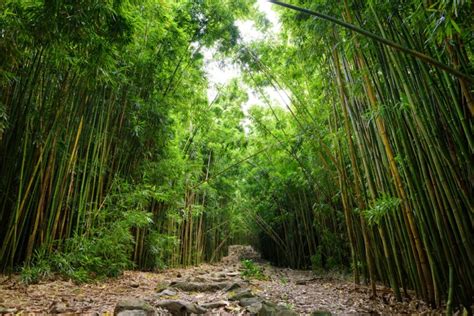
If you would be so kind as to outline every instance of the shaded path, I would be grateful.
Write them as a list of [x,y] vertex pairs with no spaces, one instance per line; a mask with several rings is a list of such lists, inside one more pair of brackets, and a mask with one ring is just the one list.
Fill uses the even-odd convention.
[[[415,300],[397,303],[389,289],[379,287],[379,296],[373,300],[369,298],[370,292],[367,286],[356,286],[351,282],[340,277],[316,276],[310,271],[299,271],[273,267],[263,262],[258,265],[262,266],[267,280],[243,279],[239,273],[240,259],[256,255],[244,247],[233,248],[232,253],[220,263],[214,265],[204,264],[198,267],[168,270],[162,273],[154,273],[127,271],[121,277],[91,284],[76,285],[71,282],[57,280],[26,286],[20,283],[16,275],[12,278],[0,277],[0,312],[5,312],[62,313],[90,314],[99,313],[113,313],[115,307],[118,302],[140,300],[147,302],[160,314],[168,314],[167,309],[157,307],[165,302],[185,301],[198,307],[208,302],[206,315],[247,315],[252,308],[240,306],[255,301],[266,300],[282,307],[286,311],[282,315],[292,315],[292,311],[302,314],[309,314],[316,311],[326,311],[334,314],[361,313],[423,313],[431,311],[423,302]],[[244,291],[252,293],[250,300],[233,301],[228,299]],[[259,312],[264,315],[270,314]]]

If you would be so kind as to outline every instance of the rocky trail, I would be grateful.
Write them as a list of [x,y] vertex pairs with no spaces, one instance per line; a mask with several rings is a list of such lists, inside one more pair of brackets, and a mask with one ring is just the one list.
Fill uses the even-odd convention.
[[[371,298],[368,287],[354,284],[342,278],[325,276],[316,276],[313,272],[276,268],[260,260],[257,253],[249,246],[230,246],[229,255],[218,264],[204,264],[194,268],[168,270],[161,273],[154,273],[127,271],[121,277],[91,284],[78,285],[69,281],[59,280],[45,281],[32,285],[25,285],[20,282],[18,276],[8,277],[0,277],[0,313],[100,314],[133,315],[184,315],[193,314],[216,315],[288,315],[391,314],[434,314],[422,301],[406,299],[402,302],[396,302],[390,290],[380,286],[377,298]],[[241,259],[252,259],[264,274],[259,279],[242,277]]]

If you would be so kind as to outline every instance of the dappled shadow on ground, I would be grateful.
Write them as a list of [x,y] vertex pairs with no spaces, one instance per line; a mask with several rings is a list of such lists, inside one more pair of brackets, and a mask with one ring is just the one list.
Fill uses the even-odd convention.
[[[271,315],[275,310],[281,315],[309,314],[316,312],[329,312],[333,314],[417,314],[434,313],[422,301],[406,299],[402,302],[397,302],[389,289],[379,286],[377,298],[370,298],[370,289],[365,286],[357,286],[349,281],[337,276],[318,276],[309,271],[300,271],[273,267],[259,260],[257,254],[247,247],[238,247],[230,248],[230,255],[220,263],[213,265],[207,264],[185,269],[172,269],[159,273],[127,271],[121,277],[89,284],[78,285],[69,281],[59,280],[42,281],[38,284],[26,286],[20,282],[18,276],[0,277],[0,312],[95,314],[100,313],[112,313],[119,302],[143,302],[158,314],[180,313],[193,311],[210,315],[245,315],[251,312],[261,315]],[[263,272],[262,280],[242,277],[240,259],[254,259]]]

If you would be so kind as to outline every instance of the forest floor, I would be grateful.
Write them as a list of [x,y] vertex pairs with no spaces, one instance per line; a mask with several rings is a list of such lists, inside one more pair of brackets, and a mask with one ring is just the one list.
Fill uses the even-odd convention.
[[[172,311],[176,315],[183,311],[204,313],[208,315],[247,315],[251,312],[261,315],[286,315],[309,314],[317,315],[364,314],[438,314],[421,301],[407,299],[397,303],[389,289],[379,286],[377,298],[370,298],[370,289],[366,286],[353,284],[350,280],[335,276],[318,276],[311,272],[277,268],[258,260],[247,247],[234,247],[229,256],[223,259],[221,263],[212,265],[207,264],[185,269],[172,269],[159,273],[128,271],[118,278],[101,281],[96,283],[79,285],[63,280],[42,281],[38,284],[26,285],[20,282],[19,276],[0,276],[0,313],[109,314],[116,312],[120,315],[141,315],[119,311],[128,310],[147,310],[150,306],[158,315],[165,315]],[[242,267],[240,261],[243,258],[256,259],[264,275],[262,280],[242,278]],[[148,307],[135,307],[143,303]]]

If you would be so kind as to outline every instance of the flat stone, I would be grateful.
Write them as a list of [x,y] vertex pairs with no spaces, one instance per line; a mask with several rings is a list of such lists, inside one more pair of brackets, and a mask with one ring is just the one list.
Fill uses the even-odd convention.
[[121,311],[115,315],[119,316],[146,316],[148,315],[146,311],[140,310],[123,310],[125,311]]
[[0,307],[0,314],[16,314],[18,310],[15,308],[9,308],[1,306]]
[[158,282],[155,288],[155,289],[157,292],[161,292],[166,289],[170,286],[170,283],[169,282],[161,281],[162,282]]
[[248,298],[241,298],[239,302],[240,305],[244,307],[250,306],[259,303],[261,303],[262,300],[260,298],[256,297],[250,297]]
[[225,282],[229,279],[225,278],[215,277],[211,277],[210,276],[209,281],[221,283],[221,282]]
[[313,311],[311,314],[311,316],[331,316],[332,314],[328,311]]
[[278,305],[276,305],[268,301],[265,301],[261,303],[256,303],[247,307],[247,311],[248,311],[253,314],[255,314],[259,316],[298,316],[299,314],[294,311],[291,310],[284,306]]
[[210,302],[202,304],[200,305],[204,308],[209,309],[213,309],[228,306],[229,304],[229,302],[227,301],[225,301],[221,300],[223,301]]
[[155,310],[150,305],[143,301],[135,299],[131,299],[129,300],[125,300],[118,303],[115,307],[114,311],[114,315],[121,316],[130,316],[134,315],[139,316],[150,316],[155,315]]
[[63,302],[54,302],[49,306],[49,310],[48,313],[53,314],[64,314],[73,312],[74,310],[75,309]]
[[177,295],[177,292],[170,289],[166,289],[157,294],[158,297],[165,296],[173,296]]
[[183,282],[179,281],[177,282],[173,282],[172,281],[171,286],[178,289],[189,292],[211,292],[220,290],[224,289],[229,286],[229,283],[225,282],[219,282],[213,283],[211,282],[207,283],[187,282]]
[[261,307],[257,314],[259,316],[274,316],[278,310],[276,305],[265,301],[266,302],[262,302]]
[[243,298],[248,298],[256,296],[254,295],[253,295],[251,291],[248,289],[243,289],[239,291],[231,295],[230,294],[229,300],[233,301],[237,301]]
[[225,307],[224,306],[224,310],[231,313],[236,315],[240,313],[241,311],[240,307],[236,306],[229,305]]
[[59,314],[68,312],[68,308],[66,304],[61,302],[57,302],[52,304],[49,309],[49,313],[54,314]]
[[289,309],[282,309],[284,310],[277,311],[275,316],[298,316],[299,314],[294,311],[293,311]]
[[240,283],[236,282],[232,282],[234,283],[229,283],[231,284],[227,286],[224,290],[226,292],[233,290],[238,289],[242,287]]
[[209,282],[209,280],[201,276],[198,276],[191,279],[192,282],[196,282],[200,283]]
[[168,309],[173,315],[186,315],[186,313],[203,314],[207,312],[207,309],[194,303],[189,302],[182,300],[163,300],[158,302],[157,301],[156,306]]
[[246,307],[247,311],[252,314],[258,314],[259,312],[262,308],[262,303],[258,302],[259,303],[256,303]]

